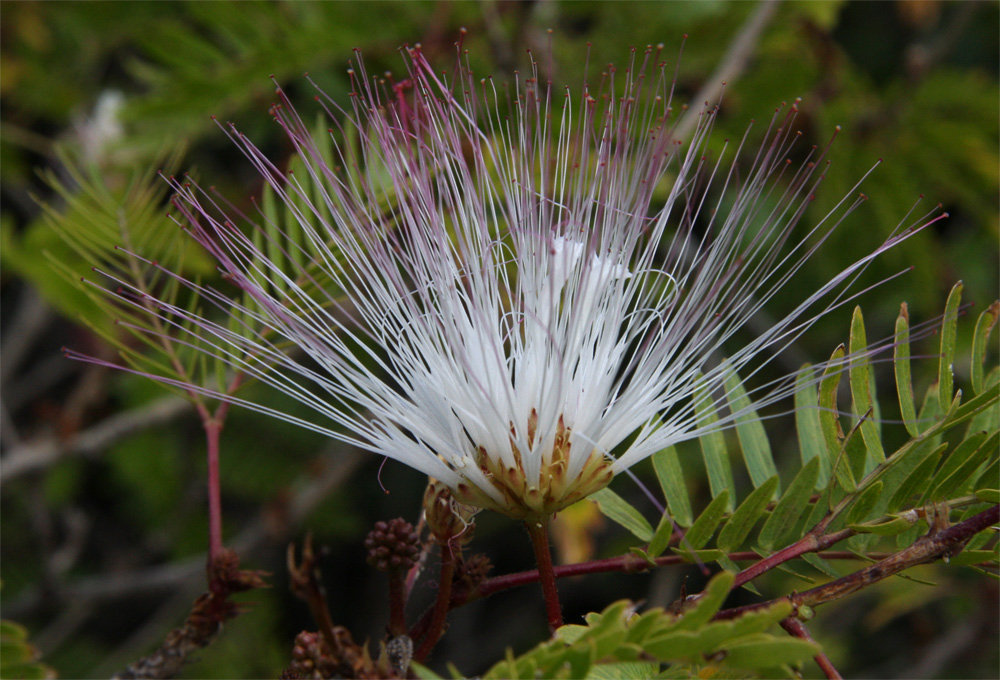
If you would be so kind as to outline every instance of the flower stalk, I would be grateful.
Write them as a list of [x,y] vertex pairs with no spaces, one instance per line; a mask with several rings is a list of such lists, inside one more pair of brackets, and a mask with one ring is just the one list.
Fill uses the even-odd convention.
[[554,633],[563,623],[561,607],[556,584],[556,576],[553,565],[547,527],[547,523],[540,520],[526,520],[525,526],[530,536],[535,555],[538,568],[538,579],[542,589],[550,632]]
[[444,631],[447,615],[451,607],[451,595],[452,585],[455,569],[455,556],[451,542],[446,542],[441,545],[441,565],[437,587],[437,594],[429,627],[413,658],[419,662],[423,662],[428,657]]

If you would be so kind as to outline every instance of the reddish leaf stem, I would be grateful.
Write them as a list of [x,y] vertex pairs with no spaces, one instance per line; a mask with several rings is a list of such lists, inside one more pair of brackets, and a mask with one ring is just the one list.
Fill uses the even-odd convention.
[[[815,642],[809,632],[801,621],[793,615],[781,621],[781,626],[792,636],[811,642]],[[828,680],[843,680],[843,677],[832,664],[827,656],[821,651],[817,656],[813,657],[814,660],[823,672]]]
[[807,553],[818,552],[854,535],[854,529],[844,529],[833,533],[820,536],[810,533],[794,543],[750,566],[737,574],[734,580],[733,589],[737,588],[778,566]]

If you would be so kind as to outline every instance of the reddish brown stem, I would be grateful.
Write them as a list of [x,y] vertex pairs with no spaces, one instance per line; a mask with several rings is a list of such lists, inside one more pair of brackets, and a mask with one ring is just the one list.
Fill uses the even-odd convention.
[[[809,632],[798,618],[791,616],[781,621],[781,626],[793,636],[811,642],[815,642]],[[817,656],[813,657],[814,660],[823,672],[828,680],[843,680],[843,677],[832,664],[827,656],[821,651]]]
[[854,531],[850,529],[844,529],[827,535],[818,536],[811,533],[783,549],[757,562],[737,574],[734,580],[733,589],[737,588],[778,566],[807,553],[818,552],[854,535]]
[[406,571],[399,569],[389,569],[389,594],[390,616],[389,629],[392,636],[398,636],[406,634],[405,608],[406,604]]
[[214,562],[223,551],[221,499],[219,465],[219,442],[223,422],[221,418],[213,417],[205,420],[203,424],[206,436],[207,450],[207,477],[209,516],[209,563]]
[[797,606],[815,606],[844,597],[909,568],[959,553],[963,545],[977,533],[1000,521],[1000,504],[990,508],[948,528],[935,528],[907,548],[858,571],[820,586],[779,599],[720,611],[715,617],[716,620],[734,619],[747,613],[771,606],[777,601],[786,600]]
[[532,542],[538,566],[537,574],[542,588],[550,631],[554,632],[563,625],[560,602],[556,585],[556,576],[553,566],[547,528],[546,524],[537,521],[527,520],[525,524]]
[[455,560],[451,545],[446,542],[441,548],[442,561],[438,586],[437,596],[427,633],[413,657],[419,662],[423,662],[427,657],[440,638],[445,626],[446,617],[451,605],[451,589],[455,566]]
[[[601,573],[639,573],[655,567],[636,554],[626,554],[621,556],[568,565],[554,566],[555,579]],[[528,570],[485,579],[469,596],[456,595],[449,606],[453,609],[505,590],[538,582],[539,574],[537,570]],[[824,559],[861,561],[865,558],[849,551],[824,551],[817,554]],[[675,555],[656,557],[654,561],[656,567],[661,567],[689,563],[685,558]],[[429,626],[432,611],[428,611],[411,630],[411,638],[418,639]],[[727,554],[730,560],[737,562],[752,561],[761,559],[757,553],[750,551],[740,551]],[[884,559],[891,554],[883,552],[865,554],[870,559]]]

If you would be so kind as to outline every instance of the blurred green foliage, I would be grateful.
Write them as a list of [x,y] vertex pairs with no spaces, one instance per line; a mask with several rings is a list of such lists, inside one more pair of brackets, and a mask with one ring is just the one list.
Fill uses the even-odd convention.
[[[96,214],[108,231],[88,244],[91,250],[113,246],[122,219],[154,240],[177,229],[165,217],[167,187],[152,173],[161,167],[190,170],[244,209],[261,181],[209,117],[232,121],[281,163],[292,153],[266,111],[273,98],[273,75],[304,114],[313,110],[312,91],[301,75],[306,70],[331,98],[346,105],[353,47],[361,49],[370,74],[392,70],[402,79],[399,45],[418,42],[444,69],[454,60],[454,41],[464,25],[472,68],[503,81],[527,66],[527,47],[544,66],[551,48],[554,80],[575,85],[610,61],[623,64],[631,47],[662,43],[669,63],[687,33],[678,74],[677,102],[687,103],[705,84],[758,4],[742,2],[437,2],[3,3],[0,90],[3,124],[0,134],[0,236],[5,306],[20,285],[33,285],[66,320],[58,344],[95,342],[76,322],[99,317],[73,281],[98,263],[69,251],[55,224],[77,224],[85,237]],[[779,5],[742,72],[726,86],[713,148],[743,135],[748,119],[757,119],[751,139],[757,140],[776,105],[802,97],[798,119],[806,144],[824,146],[840,124],[823,188],[809,214],[813,220],[830,210],[879,159],[883,161],[859,189],[871,199],[833,237],[809,273],[817,284],[882,241],[901,220],[906,227],[939,202],[952,217],[880,258],[864,280],[871,283],[913,266],[913,272],[864,296],[869,338],[890,336],[900,300],[909,301],[911,318],[922,321],[938,314],[954,280],[965,281],[965,298],[988,305],[997,295],[1000,186],[997,3],[883,2],[787,2]],[[68,576],[83,578],[199,554],[205,544],[203,441],[195,424],[154,428],[125,439],[97,461],[63,460],[35,479],[5,486],[2,514],[4,599],[48,587],[62,577],[44,564],[64,530],[39,527],[39,503],[58,524],[75,511],[86,512],[97,525]],[[229,536],[308,478],[323,440],[296,428],[238,412],[231,416],[223,443],[223,491]],[[420,481],[403,471],[386,471],[391,495],[380,499],[372,460],[363,493],[342,489],[304,522],[338,551],[325,565],[339,587],[350,577],[355,591],[330,593],[357,638],[380,637],[381,612],[370,601],[382,584],[352,575],[362,535],[373,520],[416,512]],[[280,666],[294,633],[311,624],[303,608],[285,598],[280,551],[270,562],[277,592],[268,593],[188,670],[189,677],[267,674]],[[115,671],[101,661],[132,658],[160,640],[171,619],[132,646],[119,644],[153,606],[142,601],[126,614],[101,610],[100,624],[59,643],[53,663],[65,678]],[[976,589],[957,579],[934,591],[904,588],[899,579],[880,596],[870,595],[865,631],[905,626],[910,611],[930,611],[952,623],[969,614],[952,601],[928,610],[945,592],[976,598]],[[159,387],[118,375],[95,411],[126,411],[157,399]],[[828,632],[843,671],[870,668],[867,633]],[[803,339],[802,353],[815,361],[847,338],[847,309]],[[23,431],[37,432],[53,426],[44,414],[65,400],[64,382],[13,415]],[[468,673],[485,672],[510,640],[442,653]],[[889,673],[910,666],[912,642],[887,649],[879,667]],[[797,469],[795,441],[771,437],[780,472]],[[937,370],[936,362],[913,361],[918,395],[923,395]],[[995,669],[995,653],[971,658],[959,674]],[[114,101],[121,92],[120,122],[99,124],[100,107]],[[192,273],[211,278],[211,267],[192,250],[183,259]],[[700,477],[686,488],[702,510],[712,494]],[[33,610],[32,625],[51,625],[58,613],[42,607]],[[476,539],[504,544],[511,535],[489,529]],[[973,323],[959,324],[959,345],[968,346]],[[131,542],[144,546],[139,558],[125,550]],[[954,366],[966,385],[969,363]],[[886,399],[886,419],[899,411]],[[915,217],[904,218],[922,193]],[[616,590],[593,610],[621,596]],[[271,394],[275,408],[292,409]],[[71,277],[52,265],[63,261]]]

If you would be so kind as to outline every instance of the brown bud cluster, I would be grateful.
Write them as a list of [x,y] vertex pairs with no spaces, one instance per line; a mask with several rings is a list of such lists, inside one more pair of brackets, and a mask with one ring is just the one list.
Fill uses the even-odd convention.
[[408,570],[416,563],[420,550],[420,543],[419,536],[412,525],[401,518],[397,518],[387,522],[379,521],[365,539],[364,544],[367,551],[367,563],[381,571],[388,571],[392,569]]
[[335,677],[337,670],[337,663],[330,657],[328,648],[320,633],[314,632],[302,631],[296,637],[292,652],[292,662],[286,671],[286,677],[307,678],[316,680]]

